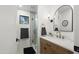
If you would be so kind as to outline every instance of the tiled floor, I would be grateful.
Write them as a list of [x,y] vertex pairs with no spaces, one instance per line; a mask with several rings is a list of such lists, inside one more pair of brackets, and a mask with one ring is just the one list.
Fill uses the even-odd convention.
[[23,51],[24,48],[29,47],[30,47],[30,44],[28,39],[22,39],[24,40],[19,40],[17,43],[17,54],[24,54]]

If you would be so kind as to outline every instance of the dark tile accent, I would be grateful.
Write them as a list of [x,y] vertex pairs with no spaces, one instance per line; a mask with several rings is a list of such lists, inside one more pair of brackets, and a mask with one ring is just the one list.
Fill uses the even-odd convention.
[[21,31],[20,35],[21,33],[20,38],[22,39],[29,38],[29,29],[27,28],[21,28]]
[[35,49],[34,51],[33,47],[27,47],[29,48],[24,48],[24,54],[36,54]]

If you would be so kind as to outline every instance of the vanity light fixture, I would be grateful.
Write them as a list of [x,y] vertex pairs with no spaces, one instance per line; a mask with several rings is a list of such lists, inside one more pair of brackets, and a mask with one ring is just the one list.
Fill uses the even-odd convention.
[[51,22],[53,22],[52,18],[50,21]]
[[51,23],[53,22],[53,18],[52,20],[49,16],[48,18]]

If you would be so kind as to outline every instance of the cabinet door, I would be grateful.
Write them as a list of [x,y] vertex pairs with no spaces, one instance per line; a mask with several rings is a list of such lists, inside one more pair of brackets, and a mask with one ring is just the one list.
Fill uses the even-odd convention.
[[45,53],[50,54],[55,54],[56,52],[56,50],[51,48],[53,47],[50,45],[49,46],[47,42],[46,45],[44,47]]
[[41,41],[40,46],[40,53],[44,53],[44,45]]
[[72,54],[73,52],[69,50],[58,45],[50,42],[46,40],[47,46],[50,46],[51,47],[50,51],[51,49],[51,53],[56,54]]
[[45,54],[54,54],[55,52],[56,51],[52,49],[52,47],[46,40],[42,39],[40,41],[40,53]]
[[41,39],[40,42],[40,52],[43,54],[72,54],[73,52],[60,46],[50,42],[44,39]]

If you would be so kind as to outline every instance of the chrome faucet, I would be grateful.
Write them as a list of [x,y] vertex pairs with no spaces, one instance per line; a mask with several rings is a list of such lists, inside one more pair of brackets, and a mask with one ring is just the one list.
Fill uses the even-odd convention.
[[58,32],[58,37],[64,39],[64,36],[60,34],[62,33],[59,31]]

